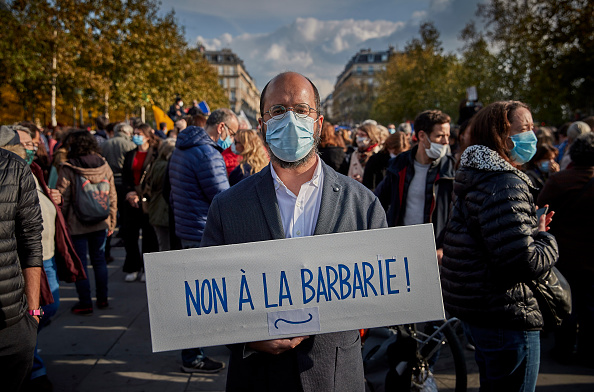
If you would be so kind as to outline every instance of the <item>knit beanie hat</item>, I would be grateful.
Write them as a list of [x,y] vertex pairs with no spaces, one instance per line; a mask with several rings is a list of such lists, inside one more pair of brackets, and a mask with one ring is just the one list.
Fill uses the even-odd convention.
[[9,145],[16,145],[20,143],[20,139],[17,133],[12,126],[1,125],[0,130],[0,148]]

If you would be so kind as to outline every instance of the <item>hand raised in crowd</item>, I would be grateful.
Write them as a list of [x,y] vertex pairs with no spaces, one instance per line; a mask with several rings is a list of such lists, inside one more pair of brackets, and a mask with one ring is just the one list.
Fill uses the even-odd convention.
[[247,343],[247,347],[253,350],[270,354],[277,355],[289,350],[293,349],[298,346],[301,342],[310,336],[303,336],[301,337],[296,337],[288,339],[280,339],[261,341]]
[[443,248],[440,248],[436,250],[438,266],[442,264],[443,252]]
[[[539,219],[538,224],[539,231],[545,231],[545,232],[550,230],[549,226],[552,220],[552,218],[555,213],[554,211],[551,211],[546,214],[541,215]],[[538,210],[539,206],[536,206],[537,211]],[[546,208],[549,205],[545,205]]]
[[62,202],[62,196],[59,190],[55,189],[49,189],[49,195],[50,197],[56,205],[60,205]]
[[136,208],[139,208],[139,198],[136,192],[134,191],[130,191],[132,192],[128,192],[126,196],[126,200],[130,203],[130,205]]
[[551,160],[550,164],[549,165],[549,174],[553,174],[558,172],[560,171],[560,167],[558,163],[554,160]]

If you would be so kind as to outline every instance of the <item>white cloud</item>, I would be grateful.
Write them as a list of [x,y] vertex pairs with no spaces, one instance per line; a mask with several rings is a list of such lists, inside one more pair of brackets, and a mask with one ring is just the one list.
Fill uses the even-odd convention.
[[426,18],[427,14],[427,12],[425,11],[414,11],[412,15],[412,19],[422,19]]
[[[319,4],[320,19],[312,17],[302,17],[296,12],[293,22],[284,23],[277,17],[278,27],[264,33],[241,33],[237,36],[226,33],[213,38],[198,36],[197,41],[202,43],[209,50],[230,48],[243,60],[247,70],[255,80],[260,89],[273,77],[278,73],[290,70],[302,73],[310,78],[317,86],[323,98],[331,93],[337,77],[343,70],[348,61],[361,49],[387,50],[390,45],[400,50],[414,37],[418,37],[418,26],[421,21],[434,21],[441,34],[441,38],[447,51],[452,51],[460,46],[457,36],[466,23],[473,19],[477,3],[485,0],[430,0],[429,4],[414,11],[414,6],[409,9],[407,20],[372,20],[351,18],[352,13],[345,19],[322,20],[335,13],[338,8],[333,8],[333,12],[321,12],[333,4],[337,7],[346,7],[355,3],[361,6],[359,0],[331,0],[320,3],[316,0],[305,0],[301,4]],[[253,0],[257,3],[247,2],[236,2],[236,7],[232,13],[236,18],[239,13],[246,20],[254,10],[264,10],[269,14],[278,7],[285,10],[278,15],[285,15],[289,5],[281,2],[275,3],[260,8],[255,5],[266,0]],[[223,10],[233,6],[231,1],[223,0],[216,12],[222,16]],[[266,24],[266,18],[254,18],[261,23]],[[191,0],[181,0],[188,6]],[[386,18],[394,15],[385,14]]]
[[435,12],[442,12],[446,10],[447,8],[451,6],[452,0],[432,0],[430,4],[430,9]]
[[[356,20],[352,19],[324,21],[313,18],[297,18],[294,22],[266,34],[244,34],[234,37],[228,34],[224,34],[216,38],[208,39],[200,36],[196,39],[209,50],[230,48],[242,58],[249,72],[256,80],[260,88],[278,73],[289,70],[299,71],[313,80],[323,97],[332,92],[336,78],[342,71],[347,61],[362,48],[367,48],[370,40],[386,38],[405,27],[403,22]],[[379,49],[387,49],[387,45]]]

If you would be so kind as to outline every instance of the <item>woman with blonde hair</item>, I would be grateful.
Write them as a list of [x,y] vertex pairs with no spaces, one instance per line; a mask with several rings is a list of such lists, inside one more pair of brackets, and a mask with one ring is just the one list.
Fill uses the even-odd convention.
[[258,172],[266,166],[269,162],[269,158],[261,138],[255,130],[239,130],[236,134],[231,148],[235,154],[241,155],[241,159],[240,164],[229,174],[229,183],[232,186],[247,177]]

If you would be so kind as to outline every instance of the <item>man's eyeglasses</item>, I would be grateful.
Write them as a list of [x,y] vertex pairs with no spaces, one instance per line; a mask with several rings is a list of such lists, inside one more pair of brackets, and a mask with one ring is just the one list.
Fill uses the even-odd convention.
[[223,124],[226,128],[230,136],[233,137],[236,135],[236,131],[232,131],[230,127],[226,126],[228,125],[224,123]]
[[279,119],[279,120],[283,118],[288,110],[292,110],[297,117],[304,118],[308,116],[312,111],[319,114],[319,111],[315,109],[310,107],[307,103],[302,103],[298,104],[293,107],[286,107],[282,105],[274,105],[267,111],[263,114],[269,114],[272,118]]
[[25,149],[37,151],[39,146],[38,143],[32,142],[23,142],[25,143],[21,143],[21,144]]

